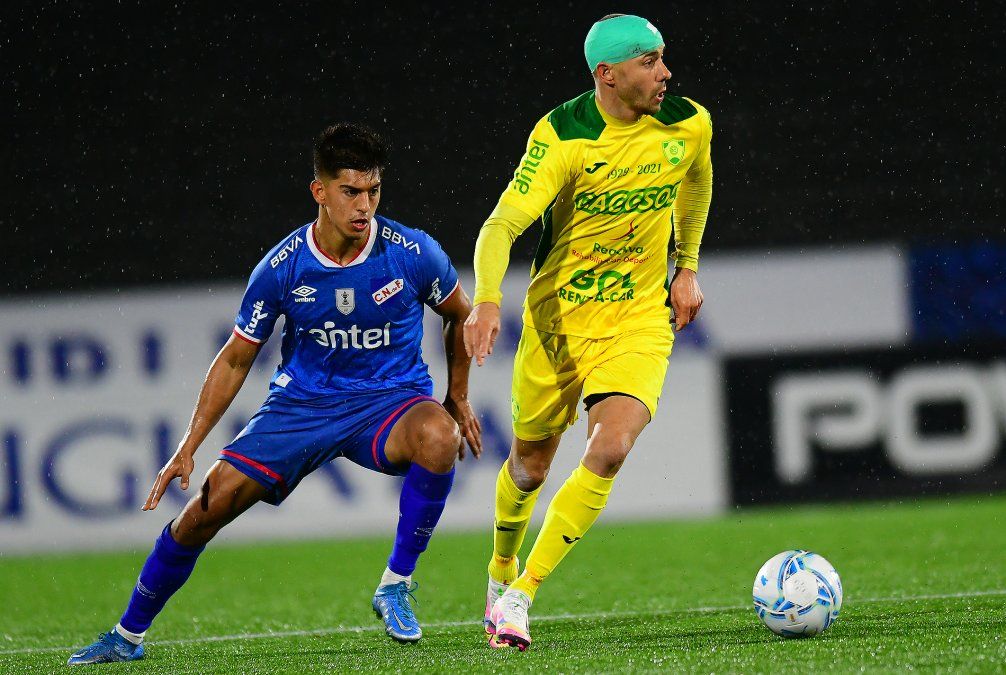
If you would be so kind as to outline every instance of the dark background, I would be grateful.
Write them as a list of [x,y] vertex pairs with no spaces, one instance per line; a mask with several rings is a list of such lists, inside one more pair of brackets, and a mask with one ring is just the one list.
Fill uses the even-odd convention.
[[[315,217],[308,191],[311,140],[323,126],[340,119],[368,123],[390,139],[393,151],[380,213],[433,232],[460,266],[468,266],[479,227],[502,191],[535,121],[553,107],[592,86],[582,54],[582,39],[593,21],[608,12],[638,13],[652,20],[665,36],[672,93],[692,97],[710,109],[714,123],[715,194],[703,251],[773,247],[838,247],[879,241],[950,243],[1002,236],[1006,132],[1000,114],[1006,86],[1003,3],[710,3],[552,2],[539,6],[515,3],[416,3],[391,10],[377,3],[290,3],[264,10],[255,3],[106,3],[6,3],[2,13],[4,172],[0,226],[6,246],[0,294],[127,287],[220,279],[243,280],[262,254],[291,229]],[[528,257],[538,233],[532,230],[517,243],[517,255]]]

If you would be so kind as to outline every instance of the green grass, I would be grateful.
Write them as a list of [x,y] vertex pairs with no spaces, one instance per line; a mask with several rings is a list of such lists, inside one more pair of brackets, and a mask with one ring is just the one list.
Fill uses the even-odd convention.
[[[542,588],[532,611],[533,647],[527,652],[488,649],[481,632],[489,533],[438,535],[420,565],[417,612],[427,633],[418,646],[397,645],[385,637],[368,604],[389,549],[389,538],[209,547],[188,584],[173,598],[148,635],[148,657],[142,662],[100,667],[101,672],[448,672],[637,672],[902,671],[1001,672],[1006,656],[1006,497],[981,497],[790,509],[750,509],[713,520],[597,525]],[[0,558],[0,672],[49,672],[61,669],[71,649],[89,642],[118,619],[146,552]],[[773,636],[758,621],[750,605],[751,584],[758,567],[777,551],[805,547],[825,555],[841,574],[846,594],[842,615],[827,633],[811,640],[786,640]],[[262,635],[277,632],[297,633],[286,637]]]

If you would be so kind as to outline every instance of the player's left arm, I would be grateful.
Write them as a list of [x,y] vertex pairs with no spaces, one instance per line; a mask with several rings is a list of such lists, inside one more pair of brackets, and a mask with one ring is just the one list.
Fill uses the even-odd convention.
[[670,287],[670,302],[674,312],[675,329],[680,330],[696,318],[704,300],[697,278],[699,248],[707,219],[712,195],[712,167],[710,147],[711,143],[712,125],[708,111],[695,103],[698,110],[702,130],[698,154],[693,161],[680,185],[673,207],[675,250],[675,270]]
[[[481,434],[481,426],[468,398],[468,392],[471,358],[467,354],[464,343],[463,325],[472,311],[472,304],[459,281],[453,292],[445,299],[432,308],[443,317],[443,334],[448,374],[447,394],[444,403],[444,407],[456,421],[474,456],[478,458],[482,453]],[[459,450],[459,461],[464,459],[463,445]]]
[[[481,426],[468,399],[468,385],[471,359],[465,350],[463,327],[472,311],[472,304],[461,286],[457,273],[450,260],[437,241],[423,231],[417,231],[422,241],[422,253],[413,259],[416,263],[415,271],[421,301],[443,317],[443,334],[448,374],[447,393],[443,405],[457,423],[473,454],[477,458],[482,454]],[[459,460],[464,458],[464,443],[458,450]]]

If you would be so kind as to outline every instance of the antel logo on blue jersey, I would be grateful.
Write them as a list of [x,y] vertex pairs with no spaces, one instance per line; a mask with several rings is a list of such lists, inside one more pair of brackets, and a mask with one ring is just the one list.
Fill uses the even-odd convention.
[[404,279],[398,278],[400,279],[395,279],[371,294],[376,304],[380,305],[384,302],[398,293],[404,288]]
[[390,345],[390,322],[385,324],[383,328],[362,329],[354,325],[345,330],[337,329],[334,322],[329,321],[324,323],[324,329],[312,329],[308,331],[319,345],[333,349],[358,349],[371,350]]

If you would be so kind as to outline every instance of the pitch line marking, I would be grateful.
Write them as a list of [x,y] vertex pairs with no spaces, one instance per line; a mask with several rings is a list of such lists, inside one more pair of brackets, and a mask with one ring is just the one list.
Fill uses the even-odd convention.
[[[375,625],[361,626],[340,626],[321,629],[256,633],[248,633],[144,642],[148,646],[161,646],[184,645],[231,641],[316,636],[384,631],[384,625]],[[660,610],[634,610],[569,614],[556,614],[534,617],[535,623],[544,623],[580,619],[624,618],[636,616],[653,616],[720,612],[750,609],[750,604],[718,606]],[[865,603],[900,602],[981,597],[1006,595],[1006,589],[939,594],[928,594],[905,596],[892,596],[855,599],[854,604]],[[0,650],[0,655],[11,655],[67,651],[71,652],[80,646],[67,647],[47,647]],[[422,624],[424,628],[450,628],[481,625],[478,621],[442,621]]]

